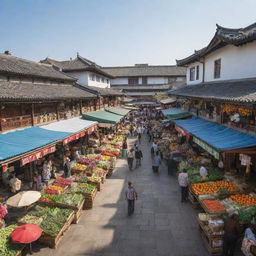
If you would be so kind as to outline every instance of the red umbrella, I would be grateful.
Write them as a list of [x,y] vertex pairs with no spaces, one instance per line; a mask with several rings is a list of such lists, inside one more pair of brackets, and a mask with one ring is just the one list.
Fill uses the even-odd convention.
[[28,224],[20,226],[14,230],[13,231],[11,234],[12,241],[15,243],[21,243],[26,244],[31,243],[35,241],[40,237],[42,233],[42,229],[38,226],[33,224]]

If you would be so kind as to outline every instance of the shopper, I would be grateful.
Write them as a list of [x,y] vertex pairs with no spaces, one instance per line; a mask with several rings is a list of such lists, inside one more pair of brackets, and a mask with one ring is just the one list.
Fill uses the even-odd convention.
[[141,167],[141,160],[143,157],[142,151],[138,148],[138,145],[135,150],[135,154],[136,166],[135,164],[136,167],[135,168],[139,167],[140,165]]
[[159,154],[159,152],[158,150],[153,158],[153,161],[152,166],[153,172],[158,172],[159,170],[159,168],[161,164],[161,158]]
[[251,253],[251,249],[256,246],[255,225],[250,224],[248,228],[246,228],[244,238],[242,243],[242,247],[241,249],[245,256],[250,256],[255,255]]
[[43,169],[42,173],[43,181],[44,182],[46,186],[48,186],[51,176],[51,162],[47,159],[46,158],[43,164]]
[[134,158],[134,149],[133,148],[131,149],[130,150],[127,155],[127,159],[129,170],[132,171]]
[[133,135],[134,128],[132,124],[131,124],[129,128],[130,136],[134,136]]
[[181,188],[181,202],[186,202],[188,198],[188,175],[186,170],[184,168],[179,175],[178,177],[178,181]]
[[123,157],[127,157],[127,153],[129,153],[127,151],[128,147],[127,138],[125,138],[122,145],[122,153]]
[[70,177],[71,173],[70,157],[70,151],[68,150],[66,150],[64,154],[64,167],[63,165],[64,169],[64,177],[66,178]]
[[16,193],[16,192],[20,191],[21,187],[21,180],[20,180],[16,177],[15,173],[13,173],[9,182],[9,183],[11,190],[12,193]]
[[126,199],[128,203],[128,216],[131,216],[134,212],[135,204],[135,200],[139,199],[138,198],[137,192],[136,191],[132,185],[132,182],[129,181],[128,183],[128,187],[125,192]]
[[235,251],[236,244],[239,236],[239,230],[238,223],[236,220],[236,216],[233,212],[226,220],[225,218],[224,225],[224,230],[223,247],[223,251],[222,256],[233,256]]
[[39,191],[42,190],[43,186],[41,185],[43,185],[42,182],[42,176],[36,171],[33,179],[34,183],[34,186],[35,190]]
[[177,167],[178,163],[174,160],[172,156],[170,155],[167,161],[168,173],[168,175],[172,175],[177,172]]
[[206,179],[206,178],[208,174],[208,173],[207,169],[203,166],[201,166],[200,169],[199,173],[200,171],[200,175],[202,179]]

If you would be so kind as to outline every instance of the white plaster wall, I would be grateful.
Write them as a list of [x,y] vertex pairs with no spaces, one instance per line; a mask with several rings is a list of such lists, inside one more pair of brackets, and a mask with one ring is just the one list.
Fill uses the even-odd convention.
[[[228,45],[215,51],[207,56],[205,62],[205,81],[225,80],[232,79],[236,79],[249,78],[256,77],[256,41],[237,47],[232,45]],[[214,61],[221,58],[221,74],[219,79],[214,79]]]
[[128,83],[128,78],[115,78],[110,80],[111,85],[127,85]]
[[[191,64],[187,67],[186,74],[187,84],[190,85],[201,83],[203,78],[203,64],[199,62],[195,62]],[[194,67],[198,66],[196,65],[199,65],[199,78],[198,80],[190,81],[190,68]],[[195,79],[196,77],[196,69],[195,71]]]
[[168,78],[164,77],[148,77],[148,84],[167,84],[168,82]]
[[73,77],[77,79],[78,79],[77,82],[78,84],[83,85],[88,85],[88,72],[81,71],[79,72],[69,72],[67,73],[68,75]]

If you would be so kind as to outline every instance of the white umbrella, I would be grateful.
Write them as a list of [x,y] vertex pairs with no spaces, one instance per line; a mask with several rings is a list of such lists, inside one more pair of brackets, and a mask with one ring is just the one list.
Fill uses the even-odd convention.
[[7,200],[7,205],[14,207],[23,207],[28,206],[37,201],[38,201],[41,196],[41,193],[37,191],[23,191],[11,197]]

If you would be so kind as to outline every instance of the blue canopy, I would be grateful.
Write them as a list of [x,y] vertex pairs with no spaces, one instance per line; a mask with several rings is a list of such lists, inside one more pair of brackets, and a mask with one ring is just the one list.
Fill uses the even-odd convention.
[[166,109],[162,110],[163,115],[167,117],[167,118],[172,120],[177,119],[185,118],[190,116],[192,115],[188,112],[179,108],[168,108],[170,109]]
[[234,149],[243,148],[254,146],[256,146],[256,137],[251,135],[246,134],[216,123],[205,120],[197,117],[192,117],[194,118],[183,120],[176,120],[173,122],[191,134],[213,146],[215,148],[220,151],[230,150]]
[[17,156],[46,145],[63,139],[72,133],[68,132],[63,132],[47,130],[39,127],[33,127],[11,132],[4,134],[0,134],[0,161]]

